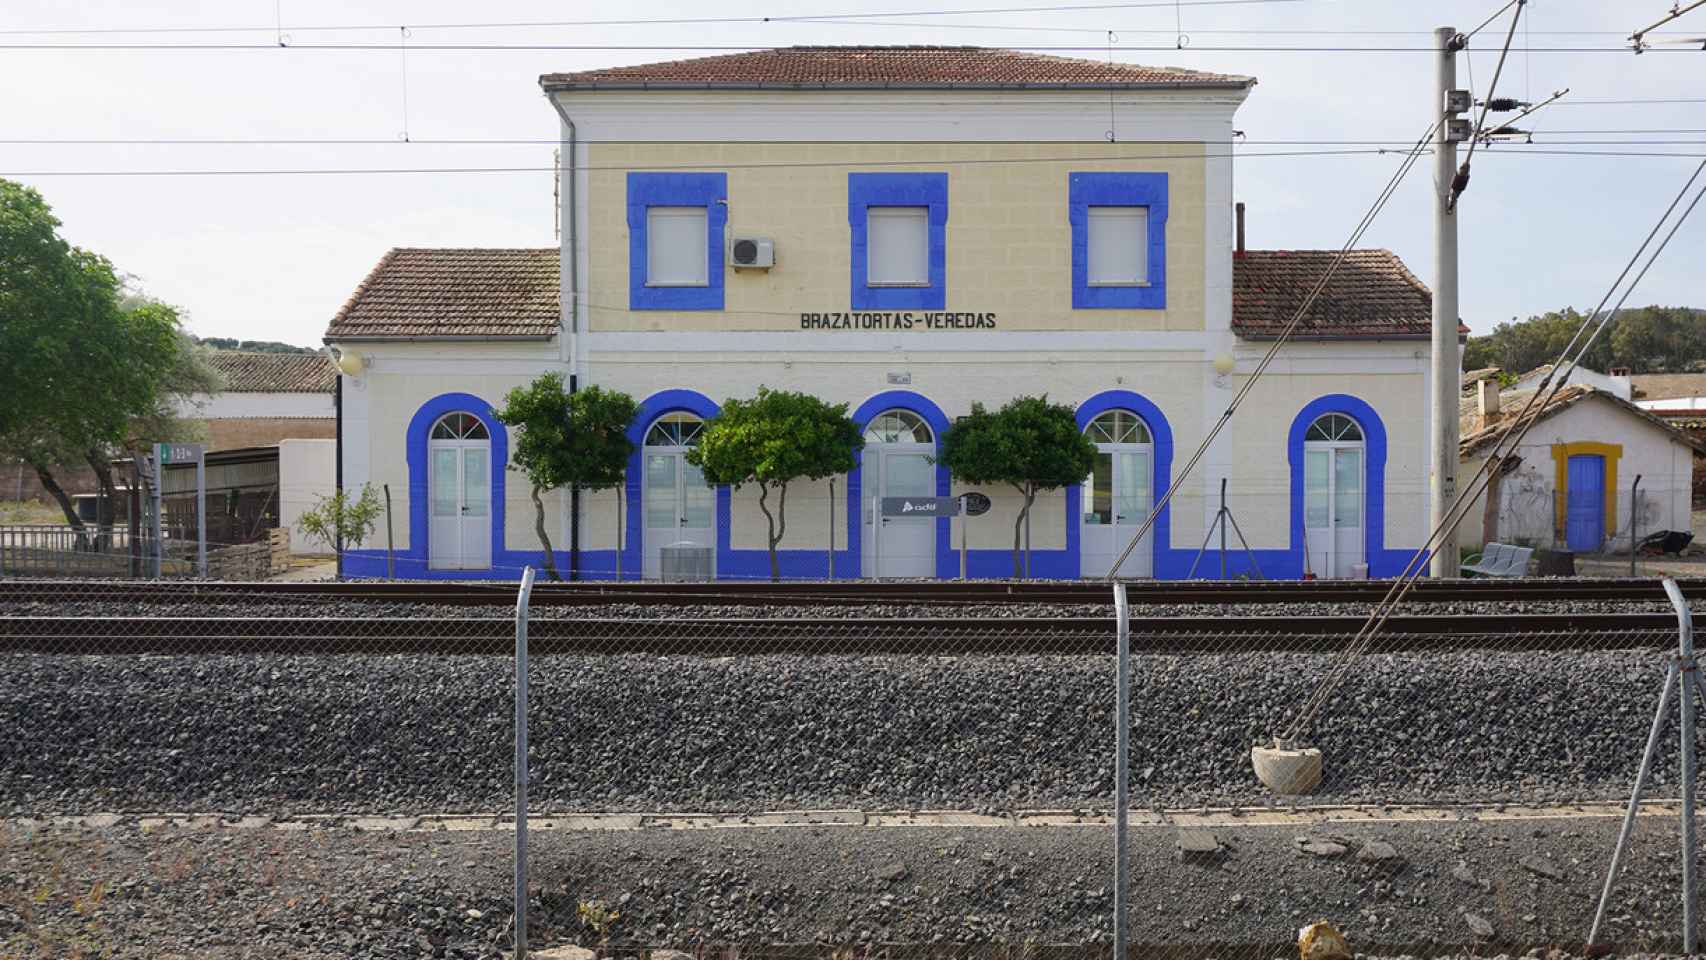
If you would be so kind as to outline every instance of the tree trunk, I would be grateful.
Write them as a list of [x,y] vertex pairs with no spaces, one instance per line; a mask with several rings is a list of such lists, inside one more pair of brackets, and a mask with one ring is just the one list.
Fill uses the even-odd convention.
[[35,460],[29,460],[30,465],[34,470],[44,490],[52,496],[61,508],[67,520],[68,525],[78,533],[80,543],[86,529],[84,523],[77,514],[72,500],[53,476],[49,465]]
[[780,580],[779,563],[777,547],[785,532],[785,507],[786,487],[785,483],[779,485],[779,500],[777,512],[773,515],[769,509],[767,500],[769,487],[768,483],[760,482],[760,491],[759,506],[767,521],[769,563],[772,583]]
[[1483,544],[1497,541],[1499,536],[1499,522],[1502,505],[1502,481],[1506,475],[1521,465],[1521,459],[1512,454],[1490,465],[1488,469],[1488,481],[1486,486],[1483,519]]
[[543,564],[547,574],[551,580],[560,582],[561,579],[556,568],[553,549],[546,530],[545,519],[545,510],[542,499],[540,486],[533,486],[531,490],[531,498],[536,508],[536,532],[544,548]]
[[1013,579],[1019,579],[1023,577],[1022,554],[1024,524],[1035,495],[1034,493],[1025,487],[1021,487],[1015,484],[1014,487],[1024,499],[1022,507],[1015,520],[1013,555]]
[[103,550],[109,549],[112,533],[117,493],[113,480],[110,461],[99,450],[91,448],[85,452],[85,457],[96,475],[100,495],[97,500],[98,549]]

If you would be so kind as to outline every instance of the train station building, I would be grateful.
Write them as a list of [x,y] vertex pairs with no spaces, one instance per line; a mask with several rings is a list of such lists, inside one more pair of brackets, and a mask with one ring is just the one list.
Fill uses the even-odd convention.
[[[771,50],[541,77],[561,129],[560,246],[523,249],[395,249],[383,258],[330,324],[325,340],[339,353],[340,484],[390,488],[394,569],[399,577],[512,578],[542,558],[526,479],[506,467],[511,439],[491,411],[509,390],[553,370],[575,385],[620,389],[641,401],[624,488],[549,496],[556,565],[588,579],[659,577],[685,546],[715,579],[767,578],[766,524],[753,489],[708,488],[684,456],[723,402],[771,386],[845,403],[867,440],[858,468],[831,481],[790,484],[781,563],[784,577],[953,577],[980,577],[1011,575],[1017,491],[985,488],[993,509],[972,519],[881,517],[882,496],[948,496],[967,491],[935,458],[956,417],[1030,393],[1069,404],[1100,452],[1091,477],[1037,499],[1029,532],[1032,577],[1104,576],[1338,251],[1243,250],[1233,191],[1234,116],[1256,84],[1252,78],[979,48],[830,47]],[[1359,249],[1348,256],[1282,354],[1118,573],[1163,578],[1219,575],[1221,492],[1249,552],[1229,533],[1228,571],[1275,577],[1393,575],[1426,535],[1430,293],[1390,252]],[[385,573],[384,534],[344,558],[347,576]]]

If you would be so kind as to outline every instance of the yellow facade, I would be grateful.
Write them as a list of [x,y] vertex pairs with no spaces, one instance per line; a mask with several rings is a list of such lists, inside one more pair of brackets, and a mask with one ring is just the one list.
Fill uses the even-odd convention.
[[[945,172],[949,175],[946,278],[948,310],[997,313],[997,330],[1191,330],[1204,329],[1205,159],[1201,143],[597,143],[586,146],[591,270],[585,284],[591,331],[798,331],[800,313],[850,310],[850,235],[847,185],[849,172]],[[755,235],[774,239],[777,263],[773,269],[732,271],[726,278],[724,311],[628,311],[629,251],[626,198],[627,172],[666,171],[726,172],[728,179],[727,237]],[[1068,174],[1099,171],[1165,172],[1168,176],[1166,310],[1072,309]]]

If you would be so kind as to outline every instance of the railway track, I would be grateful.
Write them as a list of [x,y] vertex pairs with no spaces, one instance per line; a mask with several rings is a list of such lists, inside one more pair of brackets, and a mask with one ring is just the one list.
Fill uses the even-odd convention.
[[[679,655],[840,654],[1109,654],[1113,649],[1114,623],[1107,617],[1025,618],[782,618],[554,619],[540,616],[529,624],[529,652],[538,655],[675,654]],[[351,654],[504,655],[513,651],[514,626],[508,619],[359,617],[22,617],[0,617],[0,652],[63,654]],[[1393,616],[1375,646],[1380,650],[1483,648],[1546,650],[1613,649],[1670,642],[1678,630],[1674,615],[1662,613],[1519,614],[1501,617],[1450,615]],[[1336,651],[1365,623],[1362,616],[1132,617],[1132,649],[1139,654],[1268,651]]]
[[[1110,604],[1112,591],[1102,582],[917,581],[848,582],[572,583],[536,585],[532,602],[539,607],[643,604],[660,606],[915,603],[1015,603]],[[240,602],[353,601],[479,606],[514,604],[516,588],[510,583],[318,582],[201,583],[195,582],[0,580],[0,604],[84,602],[207,604]],[[1269,581],[1265,582],[1137,581],[1127,585],[1132,604],[1183,604],[1378,603],[1390,587],[1388,581]],[[1419,581],[1408,596],[1417,602],[1580,601],[1662,601],[1665,597],[1657,579],[1560,579]],[[1686,597],[1706,599],[1706,578],[1679,580]]]

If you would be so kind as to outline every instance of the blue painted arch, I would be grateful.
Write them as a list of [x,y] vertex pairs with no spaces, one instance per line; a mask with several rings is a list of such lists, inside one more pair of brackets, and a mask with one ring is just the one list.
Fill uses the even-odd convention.
[[[367,547],[346,551],[343,574],[352,577],[449,580],[517,579],[525,566],[543,567],[543,549],[510,549],[505,542],[509,435],[488,402],[472,393],[448,392],[429,399],[416,410],[405,429],[405,456],[408,492],[408,547],[389,556],[383,547]],[[430,567],[430,435],[433,425],[445,415],[457,412],[471,414],[484,424],[490,437],[491,491],[491,566],[483,570],[443,570]],[[552,557],[559,572],[568,570],[569,554],[567,550],[553,550]]]
[[[625,478],[622,559],[622,580],[637,580],[643,578],[643,446],[646,433],[659,418],[669,413],[686,412],[708,421],[720,413],[720,406],[703,394],[689,389],[669,389],[652,394],[639,404],[636,414],[627,431],[628,438],[633,445]],[[716,544],[719,574],[724,570],[729,541],[729,524],[731,509],[731,495],[728,487],[722,485],[716,492]],[[598,572],[614,579],[614,556],[607,569]],[[594,569],[606,566],[595,556],[587,560]]]
[[[1081,433],[1100,414],[1113,410],[1126,410],[1137,416],[1150,431],[1152,442],[1152,496],[1160,497],[1170,487],[1174,440],[1170,424],[1159,406],[1137,392],[1116,389],[1101,392],[1085,400],[1076,410],[1076,423]],[[1082,483],[1068,487],[1066,498],[1066,543],[1073,577],[1082,576],[1081,531]],[[1171,503],[1159,515],[1151,532],[1152,577],[1161,578],[1171,575]]]
[[[892,390],[879,393],[867,399],[854,410],[851,416],[862,432],[880,413],[895,409],[907,410],[922,417],[932,430],[937,452],[951,423],[939,406],[924,396],[912,391]],[[837,570],[848,570],[852,576],[859,576],[862,569],[862,510],[863,496],[862,456],[847,477],[846,508],[848,543],[845,562],[838,553]],[[947,518],[936,518],[935,570],[937,578],[957,576],[958,558],[951,545],[951,521]],[[938,461],[936,468],[936,496],[949,496],[952,480],[947,467]]]
[[1317,420],[1329,414],[1341,414],[1354,420],[1363,431],[1365,468],[1364,549],[1370,577],[1395,576],[1413,555],[1412,551],[1386,550],[1384,546],[1385,469],[1388,452],[1387,431],[1378,413],[1365,401],[1347,394],[1328,394],[1306,404],[1293,419],[1288,432],[1287,450],[1290,478],[1290,553],[1296,557],[1300,567],[1304,550],[1304,453],[1307,430]]

